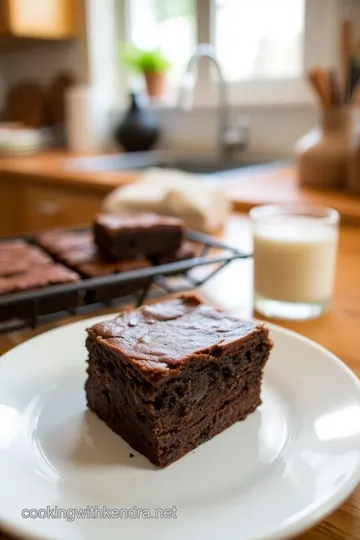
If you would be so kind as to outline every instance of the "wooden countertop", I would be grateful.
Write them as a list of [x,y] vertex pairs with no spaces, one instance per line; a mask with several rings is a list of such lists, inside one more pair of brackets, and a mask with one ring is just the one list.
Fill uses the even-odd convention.
[[31,156],[4,157],[0,157],[0,181],[2,176],[8,178],[20,179],[24,181],[41,181],[48,184],[53,184],[76,187],[104,192],[104,194],[121,185],[133,182],[137,177],[139,173],[134,171],[114,172],[82,172],[66,170],[64,166],[66,159],[73,157],[80,157],[65,151],[54,151]]
[[[360,267],[360,229],[345,225],[341,230],[339,248],[338,267],[335,293],[331,309],[319,319],[303,322],[279,322],[280,325],[296,331],[318,342],[338,356],[360,377],[359,337],[360,317],[360,287],[359,283]],[[215,276],[200,292],[203,297],[237,315],[247,317],[252,316],[252,261],[237,261]],[[301,536],[297,540],[360,540],[360,486],[340,509],[310,531]],[[251,245],[249,221],[246,216],[235,214],[229,219],[223,235],[227,242],[241,249],[247,250]],[[62,321],[34,331],[30,330],[0,336],[0,354],[31,337],[55,326],[59,326],[70,321]],[[0,540],[9,540],[7,536],[2,537],[0,532]]]
[[297,172],[295,165],[279,165],[278,169],[271,166],[268,170],[259,168],[259,172],[250,172],[249,174],[225,181],[226,190],[235,210],[241,212],[247,212],[254,206],[262,204],[301,203],[321,205],[336,209],[342,217],[342,223],[360,226],[360,197],[356,197],[347,193],[325,190],[317,190],[298,186]]
[[[272,164],[267,168],[263,166],[240,170],[232,176],[227,174],[223,177],[222,182],[230,199],[233,203],[234,210],[241,212],[246,212],[258,204],[281,203],[309,203],[329,206],[339,211],[342,217],[343,223],[360,226],[360,197],[355,197],[345,193],[329,191],[322,191],[298,187],[296,167],[291,165],[282,165],[276,166]],[[19,179],[30,182],[39,181],[48,184],[61,185],[106,193],[119,186],[133,182],[140,173],[135,171],[89,172],[78,172],[66,170],[64,166],[64,161],[73,155],[65,151],[58,151],[45,153],[29,157],[0,157],[0,177]]]

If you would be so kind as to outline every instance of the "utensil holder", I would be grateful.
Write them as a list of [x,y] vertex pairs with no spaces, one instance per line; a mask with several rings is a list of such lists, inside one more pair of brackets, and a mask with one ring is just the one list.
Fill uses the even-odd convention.
[[313,130],[298,141],[296,147],[299,181],[300,185],[322,189],[329,189],[342,190],[346,188],[348,180],[349,168],[349,158],[353,128],[352,113],[350,109],[346,107],[338,107],[334,108],[321,109],[320,117],[320,128]]
[[349,161],[349,166],[348,185],[347,185],[349,193],[354,194],[352,195],[360,196],[360,124],[358,124],[354,132],[351,145]]

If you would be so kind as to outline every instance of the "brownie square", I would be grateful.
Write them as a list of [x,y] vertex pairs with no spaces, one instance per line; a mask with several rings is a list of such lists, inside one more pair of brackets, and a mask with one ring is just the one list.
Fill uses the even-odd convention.
[[2,241],[0,244],[0,252],[11,251],[15,251],[19,249],[23,249],[27,247],[29,244],[23,240],[21,239],[16,239],[12,240]]
[[0,243],[0,277],[5,277],[23,273],[34,267],[47,265],[53,262],[51,258],[41,250],[35,246],[30,245],[20,241]]
[[36,236],[36,243],[48,252],[61,261],[63,254],[75,250],[91,250],[95,251],[95,247],[93,244],[93,236],[91,230],[79,231],[68,231],[61,229],[54,229],[56,230],[47,231]]
[[97,251],[95,246],[91,242],[90,244],[71,249],[58,252],[58,257],[61,262],[74,269],[82,265],[90,262],[97,258]]
[[133,448],[146,456],[154,464],[164,467],[175,461],[238,421],[243,420],[260,405],[262,373],[272,347],[268,332],[264,325],[237,319],[203,303],[194,295],[181,297],[121,314],[113,320],[97,324],[87,330],[88,368],[88,377],[85,385],[88,407],[116,433],[124,438]]
[[93,241],[93,235],[90,230],[82,231],[75,231],[53,230],[38,235],[36,239],[39,245],[51,253],[57,260],[71,268],[76,270],[78,266],[92,261],[97,258],[97,249]]
[[107,260],[128,259],[140,254],[147,256],[163,254],[176,251],[180,247],[183,237],[183,224],[181,220],[177,218],[158,216],[154,214],[142,214],[127,216],[112,214],[102,214],[97,216],[94,225],[94,239],[101,256]]
[[[140,257],[128,260],[109,262],[101,260],[98,256],[94,256],[84,260],[77,264],[73,264],[74,268],[85,278],[93,278],[105,276],[142,269],[150,266],[150,264],[144,257]],[[141,278],[137,280],[131,280],[123,283],[107,285],[90,290],[86,293],[85,300],[88,304],[101,301],[107,301],[133,294],[147,286],[150,282],[150,278]]]
[[[76,273],[58,264],[50,264],[42,266],[34,267],[24,273],[0,278],[0,296],[9,295],[21,292],[31,291],[54,285],[58,285],[76,282],[80,279]],[[57,295],[52,297],[38,299],[38,314],[42,315],[71,309],[78,304],[79,298],[78,292],[71,292]],[[3,321],[14,318],[25,319],[32,315],[32,303],[28,301],[2,306],[0,312],[0,320]]]

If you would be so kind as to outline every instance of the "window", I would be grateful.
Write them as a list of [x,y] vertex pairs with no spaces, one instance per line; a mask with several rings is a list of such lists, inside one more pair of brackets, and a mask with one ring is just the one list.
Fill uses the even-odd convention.
[[129,41],[139,48],[146,49],[159,48],[172,64],[170,75],[170,80],[174,83],[178,81],[182,74],[184,66],[191,55],[196,45],[196,0],[128,0],[129,14]]
[[[209,0],[215,9],[215,31],[214,42],[226,79],[230,81],[290,77],[298,76],[302,69],[302,59],[305,0]],[[185,65],[196,45],[197,31],[196,13],[198,0],[127,0],[129,9],[129,39],[136,47],[147,49],[160,48],[172,63],[171,80],[176,80],[180,77]]]
[[[232,103],[248,104],[267,103],[310,103],[311,96],[304,81],[303,72],[310,65],[322,65],[334,68],[339,56],[338,46],[339,22],[345,14],[348,18],[350,8],[355,20],[359,20],[360,4],[358,0],[280,0],[115,0],[126,15],[122,35],[123,42],[131,42],[139,47],[149,49],[159,47],[172,63],[169,88],[176,88],[183,73],[187,62],[197,43],[212,43],[229,86],[229,98]],[[216,97],[210,80],[214,72],[204,67],[199,72],[200,104],[204,106],[213,104]]]
[[216,0],[215,25],[215,41],[217,54],[223,68],[225,76],[229,81],[296,77],[301,74],[303,66],[303,38],[305,7],[305,0]]

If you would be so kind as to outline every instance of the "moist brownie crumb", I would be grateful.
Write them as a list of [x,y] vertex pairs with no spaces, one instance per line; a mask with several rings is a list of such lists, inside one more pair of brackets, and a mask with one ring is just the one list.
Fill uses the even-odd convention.
[[196,296],[182,296],[175,299],[126,312],[112,320],[97,324],[88,329],[87,348],[89,353],[88,364],[88,377],[85,385],[88,405],[110,428],[125,439],[133,448],[146,456],[154,464],[164,467],[183,456],[236,422],[244,419],[260,405],[262,373],[272,347],[267,328],[263,325],[237,319],[201,302]]

